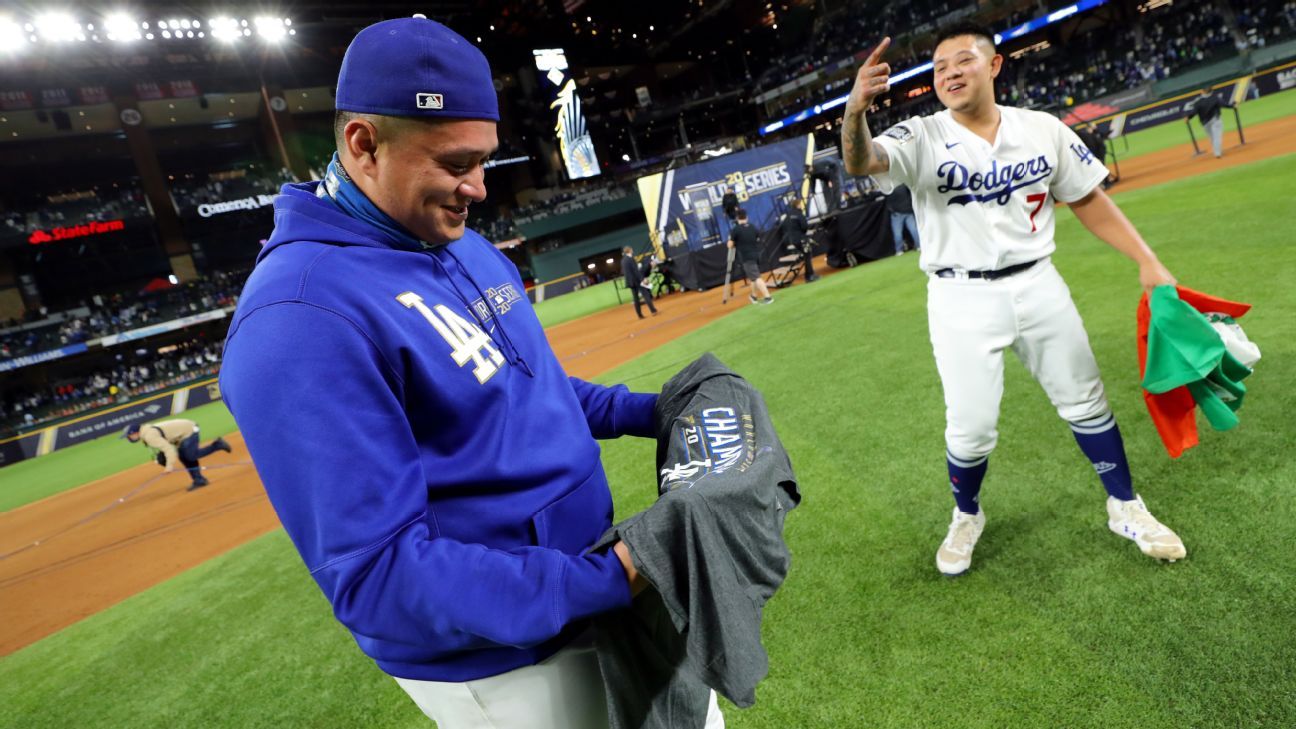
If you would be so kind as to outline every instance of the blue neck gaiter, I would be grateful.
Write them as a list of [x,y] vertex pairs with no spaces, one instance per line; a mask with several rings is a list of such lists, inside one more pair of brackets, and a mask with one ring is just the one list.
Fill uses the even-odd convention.
[[[468,311],[479,317],[470,299],[463,294],[455,280],[439,257],[431,252],[437,247],[420,240],[404,227],[382,211],[365,195],[348,175],[335,152],[325,172],[324,179],[315,192],[317,197],[331,201],[347,214],[382,231],[411,250],[424,250],[429,252],[431,260],[440,268]],[[522,357],[504,329],[501,322],[496,330],[506,345],[504,351],[509,362],[519,366],[527,376],[534,377],[535,373]],[[466,268],[449,248],[444,248],[483,301],[488,299]],[[478,318],[484,326],[489,326],[489,319],[482,320]]]
[[326,170],[323,182],[318,187],[316,193],[318,197],[330,200],[346,213],[351,216],[381,230],[388,235],[411,249],[418,250],[433,247],[418,238],[404,227],[378,208],[360,189],[351,179],[341,164],[336,151]]

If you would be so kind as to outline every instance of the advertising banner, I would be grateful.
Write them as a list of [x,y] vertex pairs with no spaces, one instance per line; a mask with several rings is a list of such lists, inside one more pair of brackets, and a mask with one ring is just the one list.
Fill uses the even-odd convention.
[[107,221],[92,221],[82,224],[63,227],[56,227],[49,230],[35,230],[28,237],[27,242],[32,245],[39,245],[77,238],[100,235],[125,230],[126,225],[124,220],[111,220]]
[[803,182],[814,151],[813,136],[807,135],[640,178],[638,188],[649,227],[662,245],[687,246],[691,251],[726,242],[732,224],[724,210],[724,197],[728,192],[734,195],[739,206],[747,210],[751,223],[760,231],[771,229],[784,207],[786,193],[801,195]]
[[191,80],[173,80],[168,82],[167,89],[171,98],[187,98],[199,96],[199,87]]
[[92,105],[108,103],[110,99],[106,86],[102,85],[94,85],[90,86],[83,86],[78,89],[78,94],[81,104]]
[[164,418],[170,414],[173,395],[169,394],[159,398],[139,403],[64,425],[58,427],[54,444],[54,450],[64,448],[104,436],[118,433],[127,425],[136,422],[145,422]]
[[222,319],[226,317],[227,313],[225,309],[219,309],[181,318],[100,338],[94,341],[104,347],[112,346],[126,342],[142,339],[162,333],[182,329],[200,323]]
[[[1171,122],[1181,122],[1192,114],[1192,107],[1199,96],[1196,92],[1176,96],[1151,104],[1097,120],[1094,125],[1101,137],[1112,138]],[[1240,83],[1245,83],[1245,78],[1214,87],[1211,92],[1224,104],[1232,104]]]
[[72,100],[66,88],[48,88],[40,90],[40,104],[42,108],[56,108],[69,106],[72,104]]
[[254,196],[244,198],[213,203],[204,203],[197,206],[196,211],[200,217],[207,218],[231,212],[249,210],[255,210],[260,208],[273,206],[276,196],[271,194],[261,194]]
[[[181,417],[180,412],[221,400],[217,379],[206,379],[179,390],[159,395],[121,407],[108,408],[101,412],[0,442],[0,467],[101,437],[119,435],[126,425],[156,421],[172,417]],[[41,439],[47,439],[45,451],[41,449]]]
[[193,386],[188,389],[188,396],[186,409],[190,409],[217,401],[221,399],[220,389],[216,380],[210,381]]
[[33,107],[33,102],[30,92],[23,90],[15,91],[0,91],[0,111],[8,111],[30,109]]
[[0,361],[0,372],[4,372],[18,369],[32,365],[50,361],[85,352],[88,346],[84,343],[77,343],[56,349]]
[[41,432],[36,432],[12,439],[0,442],[0,467],[11,465],[20,461],[36,457]]
[[1259,96],[1265,96],[1290,89],[1296,88],[1296,63],[1294,63],[1265,71],[1254,76],[1251,80],[1251,84],[1256,90]]
[[[1193,103],[1198,99],[1198,94],[1188,94],[1173,98],[1129,112],[1125,116],[1123,133],[1128,134],[1165,123],[1181,121],[1191,114]],[[1230,83],[1214,89],[1213,93],[1225,104],[1231,103],[1232,94],[1236,83]]]
[[164,98],[164,93],[162,88],[156,82],[146,81],[139,81],[134,84],[137,99],[142,100],[155,100]]
[[1072,126],[1095,119],[1107,116],[1153,101],[1153,83],[1146,83],[1136,87],[1087,101],[1068,110],[1062,121],[1069,126]]

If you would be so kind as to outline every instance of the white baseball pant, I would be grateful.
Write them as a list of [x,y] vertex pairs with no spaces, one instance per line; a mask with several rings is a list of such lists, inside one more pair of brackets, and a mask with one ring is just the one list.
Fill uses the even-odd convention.
[[1063,279],[1046,257],[1027,271],[997,280],[972,279],[960,273],[954,278],[930,277],[928,285],[929,328],[934,355],[943,386],[946,409],[946,444],[951,456],[971,463],[991,454],[998,440],[997,426],[1003,389],[1003,352],[1010,347],[1047,394],[1062,419],[1072,423],[1091,421],[1110,412],[1100,375],[1083,323]]
[[1218,116],[1203,126],[1208,134],[1211,143],[1214,156],[1218,158],[1222,156],[1223,148],[1223,139],[1224,125],[1222,116]]
[[[438,729],[608,729],[609,724],[604,685],[590,633],[587,633],[543,662],[487,678],[464,682],[439,682],[394,678],[427,716],[436,722]],[[716,694],[711,691],[705,729],[724,729],[724,720],[718,706]]]

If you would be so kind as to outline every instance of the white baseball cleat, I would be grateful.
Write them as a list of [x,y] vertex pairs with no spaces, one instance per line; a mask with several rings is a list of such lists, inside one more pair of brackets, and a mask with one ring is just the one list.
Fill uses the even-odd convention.
[[1186,556],[1186,549],[1182,541],[1172,530],[1161,523],[1149,512],[1142,499],[1136,495],[1133,501],[1122,501],[1109,496],[1107,502],[1107,510],[1109,517],[1108,526],[1111,531],[1135,542],[1143,553],[1154,558],[1173,562]]
[[948,576],[957,576],[967,571],[971,565],[972,553],[977,541],[982,533],[985,523],[984,511],[980,509],[976,515],[964,513],[956,506],[953,511],[952,520],[946,537],[937,552],[936,563],[939,571]]

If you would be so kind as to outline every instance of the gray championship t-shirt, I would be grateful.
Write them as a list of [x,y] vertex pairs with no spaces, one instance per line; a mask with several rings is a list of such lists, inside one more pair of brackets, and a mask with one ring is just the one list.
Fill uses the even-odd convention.
[[712,687],[741,708],[754,704],[756,684],[768,673],[768,658],[760,639],[762,608],[782,583],[790,568],[790,553],[782,537],[784,518],[801,500],[791,463],[775,432],[760,393],[708,353],[685,368],[664,386],[656,410],[659,499],[652,507],[610,528],[593,550],[624,540],[640,573],[655,587],[638,595],[630,609],[598,618],[596,645],[607,696],[611,729],[703,729]]

